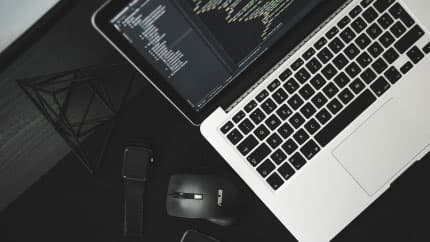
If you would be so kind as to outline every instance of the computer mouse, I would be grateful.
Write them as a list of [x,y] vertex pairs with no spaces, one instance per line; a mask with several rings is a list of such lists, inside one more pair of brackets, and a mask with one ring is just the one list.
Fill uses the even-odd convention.
[[234,223],[237,217],[239,208],[239,193],[236,187],[227,179],[211,175],[203,175],[181,174],[172,176],[169,183],[166,202],[167,213],[172,216],[185,218],[198,219],[204,219],[221,226],[228,226]]

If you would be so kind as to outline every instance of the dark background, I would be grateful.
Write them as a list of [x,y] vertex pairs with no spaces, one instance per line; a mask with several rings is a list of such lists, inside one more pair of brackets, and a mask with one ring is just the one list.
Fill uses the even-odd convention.
[[[157,156],[145,200],[145,238],[141,241],[178,241],[186,229],[195,229],[214,236],[222,242],[245,241],[295,241],[288,232],[241,181],[200,135],[198,128],[192,126],[166,101],[152,87],[146,86],[130,101],[122,114],[102,168],[96,176],[90,176],[74,156],[68,154],[0,214],[0,241],[11,242],[20,241],[121,241],[122,223],[122,189],[120,173],[123,145],[131,141],[144,140],[153,144]],[[20,76],[46,72],[60,71],[86,65],[115,63],[123,60],[92,29],[89,23],[90,14],[104,1],[79,1],[67,13],[50,26],[49,30],[14,61],[2,75],[1,84],[15,91],[16,96],[9,96],[10,100],[24,100],[24,96],[11,84],[13,79]],[[427,241],[428,219],[430,215],[428,189],[430,165],[430,156],[412,167],[378,200],[343,231],[334,241]],[[165,195],[169,178],[172,174],[184,172],[209,172],[230,177],[243,193],[247,213],[236,226],[223,228],[204,221],[180,219],[167,216],[164,206]],[[52,138],[49,142],[38,142],[38,154],[31,153],[14,160],[16,167],[3,172],[4,164],[0,168],[2,179],[19,175],[21,170],[26,170],[34,179],[40,177],[34,171],[44,172],[60,159],[54,159],[67,153],[67,148],[51,131],[49,125],[41,122],[40,127],[28,127],[28,133],[43,133]],[[19,102],[2,102],[2,110],[14,103],[16,110],[8,109],[11,114],[26,115],[31,109],[35,117],[39,117],[35,108],[25,101]],[[314,23],[300,24],[291,34],[291,48],[319,22],[314,18],[310,18]],[[15,147],[14,153],[8,150],[12,146],[0,146],[1,159],[11,160],[5,153],[17,158],[16,152],[28,152]],[[5,186],[1,186],[0,196],[25,187],[12,182]],[[322,15],[343,1],[328,1],[318,12]],[[44,139],[43,134],[32,142]],[[53,155],[39,155],[50,151]],[[19,110],[18,104],[27,107]],[[0,111],[1,119],[7,116]],[[23,143],[26,137],[20,137]]]

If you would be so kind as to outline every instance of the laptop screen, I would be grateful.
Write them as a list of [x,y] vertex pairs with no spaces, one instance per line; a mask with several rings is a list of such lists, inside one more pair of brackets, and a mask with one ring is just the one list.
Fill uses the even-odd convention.
[[134,0],[109,21],[122,35],[168,82],[187,102],[196,112],[201,109],[239,75],[243,72],[266,51],[285,35],[288,30],[292,27],[322,0],[263,0],[255,1],[233,0]]

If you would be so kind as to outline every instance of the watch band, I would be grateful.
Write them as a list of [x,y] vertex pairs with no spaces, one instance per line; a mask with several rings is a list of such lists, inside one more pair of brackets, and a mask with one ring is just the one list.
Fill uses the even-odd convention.
[[143,235],[143,205],[144,187],[144,183],[142,182],[130,180],[125,180],[124,185],[124,230],[124,237],[139,237]]

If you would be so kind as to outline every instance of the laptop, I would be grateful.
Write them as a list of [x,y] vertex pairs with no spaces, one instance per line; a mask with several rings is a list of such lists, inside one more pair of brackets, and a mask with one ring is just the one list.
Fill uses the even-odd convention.
[[[430,44],[428,30],[430,19],[426,9],[430,8],[430,2],[422,0],[348,0],[293,50],[283,54],[283,40],[298,23],[304,23],[313,9],[329,2],[322,0],[249,1],[233,0],[204,1],[200,0],[123,0],[106,2],[94,15],[93,22],[96,29],[192,123],[200,127],[201,133],[291,233],[300,241],[327,241],[332,239],[355,218],[387,190],[390,186],[405,170],[429,151],[430,135],[430,112],[426,111],[430,102],[429,60]],[[282,52],[282,58],[273,58]]]

